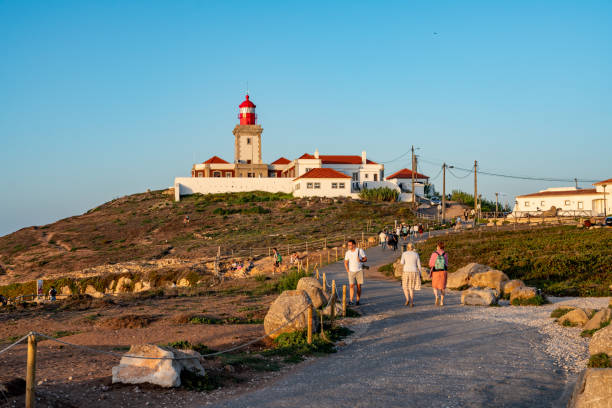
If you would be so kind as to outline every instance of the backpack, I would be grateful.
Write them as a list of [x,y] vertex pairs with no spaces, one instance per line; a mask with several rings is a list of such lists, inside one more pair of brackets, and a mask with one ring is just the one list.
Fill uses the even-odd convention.
[[441,254],[437,252],[436,251],[437,256],[434,266],[434,270],[445,270],[446,268],[446,264],[444,256],[444,252]]

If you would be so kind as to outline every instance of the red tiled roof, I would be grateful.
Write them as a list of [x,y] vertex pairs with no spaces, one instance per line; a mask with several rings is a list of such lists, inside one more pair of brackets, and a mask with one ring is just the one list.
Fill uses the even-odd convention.
[[290,160],[287,159],[283,157],[281,157],[275,161],[270,164],[275,165],[282,165],[290,163]]
[[612,178],[605,180],[592,184],[595,185],[601,185],[605,184],[608,185],[612,184]]
[[211,158],[204,162],[204,164],[229,164],[228,162],[222,159],[215,155],[216,156],[212,156]]
[[345,174],[329,168],[314,168],[301,176],[293,180],[305,178],[310,178],[314,179],[321,178],[352,178]]
[[[391,175],[385,178],[388,180],[396,178],[401,179],[408,179],[412,178],[412,172],[410,169],[404,168]],[[414,176],[418,179],[429,179],[429,177],[420,173],[416,172]]]
[[[362,157],[358,155],[320,155],[319,157],[323,164],[362,164]],[[316,156],[306,153],[299,157],[299,159],[315,159]],[[366,159],[366,164],[378,164],[372,160]]]
[[[575,195],[580,195],[597,194],[596,189],[581,189],[577,190],[573,190],[551,191],[546,191],[517,196],[517,198],[531,197],[552,196]],[[600,195],[604,193],[599,193]]]

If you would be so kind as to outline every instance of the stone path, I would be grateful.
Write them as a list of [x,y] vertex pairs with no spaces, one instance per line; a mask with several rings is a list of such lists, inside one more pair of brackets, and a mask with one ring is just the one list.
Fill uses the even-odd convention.
[[[348,345],[336,353],[304,364],[265,388],[213,405],[221,407],[466,407],[556,407],[565,405],[567,397],[565,374],[538,345],[543,339],[535,328],[484,319],[457,319],[458,315],[468,313],[460,304],[459,293],[450,293],[443,308],[434,306],[432,292],[428,287],[417,293],[414,310],[403,306],[404,300],[399,282],[388,280],[366,280],[361,308],[365,323],[357,328]],[[400,254],[373,248],[367,251],[370,266],[393,261]],[[335,279],[340,288],[346,281],[343,265],[339,263],[325,267],[329,279]]]

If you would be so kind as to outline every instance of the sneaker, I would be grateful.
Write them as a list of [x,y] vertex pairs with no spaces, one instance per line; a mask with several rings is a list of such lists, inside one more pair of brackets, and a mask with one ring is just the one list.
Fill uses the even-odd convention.
[[350,306],[352,306],[354,304],[353,301],[349,301],[348,304]]
[[360,303],[360,302],[358,299],[356,302],[356,305],[359,305]]

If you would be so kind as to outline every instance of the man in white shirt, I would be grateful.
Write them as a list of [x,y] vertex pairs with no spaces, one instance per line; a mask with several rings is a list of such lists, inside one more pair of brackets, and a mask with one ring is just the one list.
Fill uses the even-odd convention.
[[355,240],[352,239],[348,241],[348,250],[346,251],[344,263],[348,275],[349,287],[350,287],[349,294],[350,292],[349,304],[352,306],[353,302],[355,283],[357,286],[356,304],[359,305],[361,294],[361,287],[364,280],[363,263],[367,261],[366,255],[364,249],[357,248]]
[[379,235],[379,242],[382,249],[383,250],[385,250],[387,238],[387,235],[385,231],[381,231]]

